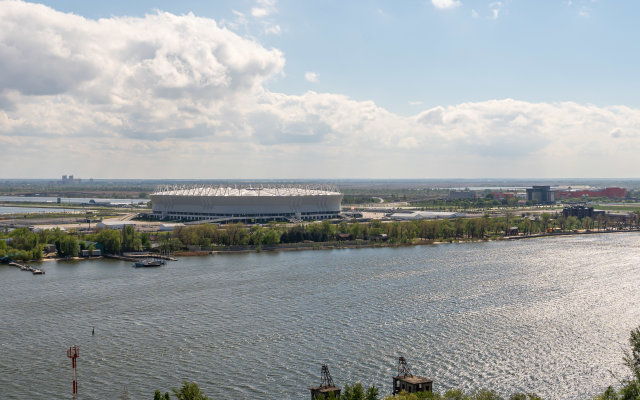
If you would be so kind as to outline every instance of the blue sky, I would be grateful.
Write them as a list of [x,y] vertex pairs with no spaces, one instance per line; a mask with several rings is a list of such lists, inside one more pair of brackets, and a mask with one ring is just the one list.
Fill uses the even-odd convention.
[[[438,9],[429,1],[393,1],[349,2],[335,1],[280,1],[274,4],[274,12],[268,16],[269,23],[280,27],[280,34],[266,34],[259,23],[237,31],[251,36],[266,46],[280,49],[286,57],[285,75],[269,83],[269,89],[299,95],[308,90],[346,94],[358,100],[372,100],[388,109],[408,115],[416,111],[417,101],[429,107],[500,98],[512,98],[529,101],[573,101],[604,106],[618,104],[639,107],[640,78],[637,17],[640,13],[640,3],[629,1],[477,1],[465,1],[449,9]],[[159,10],[180,14],[191,13],[220,21],[237,19],[234,10],[250,17],[255,1],[180,1],[121,1],[99,2],[75,1],[45,1],[51,7],[92,18],[107,18],[113,16],[141,16]],[[318,82],[311,84],[303,77],[308,70],[318,74]]]
[[[93,177],[214,178],[282,178],[597,177],[635,177],[635,152],[640,149],[638,17],[640,2],[603,0],[537,1],[426,0],[420,1],[257,1],[180,1],[44,1],[45,8],[34,3],[0,2],[0,14],[16,23],[0,26],[0,43],[13,50],[4,54],[6,72],[0,97],[0,140],[18,149],[31,136],[68,148],[67,157],[44,157],[56,175],[84,168]],[[81,156],[93,144],[106,148],[98,167],[86,169]],[[134,172],[121,166],[105,169],[110,160],[132,160]],[[49,56],[54,69],[24,67],[25,60],[46,64]],[[149,56],[134,60],[120,50],[131,47],[131,52],[150,51]],[[37,33],[25,40],[21,31],[32,24]],[[48,36],[52,31],[60,48],[47,48]],[[25,177],[43,176],[42,168],[32,168]],[[134,155],[130,149],[137,146],[143,150]],[[186,42],[170,44],[175,37]],[[43,158],[33,149],[34,160]],[[5,172],[8,179],[20,174]]]

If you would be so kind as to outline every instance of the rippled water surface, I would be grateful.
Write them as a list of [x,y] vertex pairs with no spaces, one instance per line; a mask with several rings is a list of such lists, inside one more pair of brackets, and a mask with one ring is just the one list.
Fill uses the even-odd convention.
[[433,378],[435,390],[492,388],[503,394],[530,390],[551,399],[586,399],[616,382],[609,371],[623,378],[626,373],[620,361],[630,330],[640,323],[640,235],[627,233],[499,242],[394,248],[223,255],[183,259],[155,269],[133,269],[129,263],[109,260],[42,263],[47,275],[37,277],[9,266],[0,266],[0,399],[48,399],[71,398],[71,363],[65,351],[72,344],[80,345],[78,365],[80,399],[118,398],[126,387],[132,399],[152,398],[155,389],[167,390],[185,380],[194,380],[213,399],[307,399],[307,387],[319,383],[320,362],[328,363],[335,381],[342,386],[346,382],[376,383],[388,394],[398,355],[406,356],[413,372]]
[[66,210],[61,209],[57,208],[49,208],[27,207],[0,206],[0,215],[4,214],[27,213],[61,213]]

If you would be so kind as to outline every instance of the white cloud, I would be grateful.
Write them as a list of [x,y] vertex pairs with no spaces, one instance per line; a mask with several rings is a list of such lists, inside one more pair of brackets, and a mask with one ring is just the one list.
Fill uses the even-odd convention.
[[318,82],[319,75],[317,73],[313,72],[305,72],[305,79],[309,82],[315,83]]
[[471,13],[472,19],[473,17],[475,19],[480,18],[480,16],[478,12],[474,10],[472,10]]
[[257,0],[257,5],[251,9],[251,13],[253,17],[258,18],[263,18],[272,14],[276,11],[275,4],[275,0]]
[[489,8],[491,12],[491,18],[495,20],[499,18],[501,12],[503,7],[503,3],[501,1],[497,1],[489,4]]
[[267,9],[258,7],[254,7],[251,11],[252,16],[257,18],[261,18],[266,16],[269,15],[269,11]]
[[435,8],[440,9],[449,9],[457,7],[462,5],[461,1],[457,0],[431,0],[431,2]]
[[266,24],[264,27],[264,32],[268,34],[271,34],[278,35],[281,33],[281,29],[280,25],[278,25]]
[[[358,101],[340,94],[308,92],[298,96],[268,91],[267,81],[282,74],[285,63],[283,54],[221,27],[213,20],[190,15],[179,16],[160,12],[140,18],[87,19],[32,3],[0,2],[0,18],[0,139],[5,165],[20,164],[21,168],[3,172],[41,178],[44,168],[53,176],[75,169],[93,177],[250,178],[287,177],[350,177],[362,170],[375,177],[524,176],[590,176],[628,176],[634,173],[640,145],[640,110],[621,106],[601,107],[571,103],[533,103],[507,99],[435,107],[407,117],[390,112],[370,101]],[[431,168],[424,170],[425,156]],[[312,72],[304,78],[319,78]]]
[[423,104],[423,102],[421,101],[409,101],[408,104],[412,106],[419,106]]

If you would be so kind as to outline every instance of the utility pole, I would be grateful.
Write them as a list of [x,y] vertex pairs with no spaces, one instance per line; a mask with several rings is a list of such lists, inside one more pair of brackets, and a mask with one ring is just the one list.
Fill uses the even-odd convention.
[[76,365],[76,361],[79,355],[79,349],[77,345],[73,345],[75,346],[69,348],[67,352],[67,356],[72,359],[73,377],[73,399],[76,400],[77,398],[77,388]]

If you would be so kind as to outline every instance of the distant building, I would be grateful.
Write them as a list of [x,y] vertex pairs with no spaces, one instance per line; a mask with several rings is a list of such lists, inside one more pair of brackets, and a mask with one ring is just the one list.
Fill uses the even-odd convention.
[[572,206],[563,208],[563,214],[565,218],[571,216],[577,217],[580,220],[586,217],[589,217],[593,219],[597,218],[600,214],[604,216],[605,212],[603,211],[594,211],[594,207],[587,207],[583,205],[576,205]]
[[121,229],[125,226],[136,226],[136,223],[133,221],[110,220],[109,220],[104,220],[102,221],[97,223],[96,225],[98,229]]
[[557,191],[557,198],[571,198],[594,197],[621,198],[625,198],[628,191],[624,188],[614,187],[608,187],[604,189],[592,191],[588,190],[577,190]]
[[542,204],[554,203],[556,200],[556,192],[551,190],[549,186],[534,186],[531,188],[526,189],[527,195],[527,201],[535,201]]
[[477,192],[468,190],[462,191],[453,191],[453,190],[449,192],[447,199],[450,200],[475,200],[476,198],[476,193]]
[[411,212],[399,212],[391,214],[390,218],[394,220],[408,220],[431,219],[452,219],[462,217],[466,217],[465,213],[452,212],[436,211],[413,211]]
[[67,184],[80,183],[81,181],[81,179],[74,179],[74,175],[62,175],[61,179],[61,183],[63,184]]
[[500,201],[509,199],[514,198],[515,194],[516,193],[510,192],[491,192],[493,199]]

